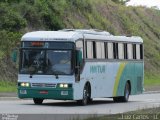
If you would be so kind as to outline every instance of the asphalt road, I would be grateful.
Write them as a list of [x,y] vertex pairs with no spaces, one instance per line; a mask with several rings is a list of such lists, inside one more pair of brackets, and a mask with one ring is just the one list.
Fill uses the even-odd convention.
[[90,104],[86,106],[78,106],[75,101],[65,101],[49,100],[45,100],[43,104],[41,105],[35,105],[32,100],[27,99],[29,100],[13,99],[6,99],[8,98],[2,99],[1,97],[0,102],[0,114],[45,114],[70,114],[74,115],[81,114],[113,114],[120,113],[137,110],[139,109],[143,109],[156,107],[160,107],[160,93],[152,93],[148,94],[145,94],[130,96],[130,99],[128,103],[114,103],[112,99],[102,98],[93,99],[95,100]]
[[160,93],[149,93],[151,94],[146,94],[130,96],[129,102],[127,103],[114,103],[112,99],[103,98],[95,99],[94,100],[92,103],[86,106],[78,106],[75,101],[65,101],[49,100],[45,100],[43,104],[41,105],[35,105],[32,100],[27,100],[15,99],[10,100],[10,99],[3,100],[2,98],[0,101],[0,113],[4,113],[25,114],[113,114],[131,111],[139,109],[155,107],[160,107]]

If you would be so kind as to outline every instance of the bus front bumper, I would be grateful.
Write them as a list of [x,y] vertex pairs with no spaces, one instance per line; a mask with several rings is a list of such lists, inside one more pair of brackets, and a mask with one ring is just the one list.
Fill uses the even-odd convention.
[[36,88],[28,88],[18,87],[18,97],[22,99],[25,98],[36,98],[45,99],[49,99],[64,100],[73,100],[73,89],[64,89],[56,88],[52,89]]

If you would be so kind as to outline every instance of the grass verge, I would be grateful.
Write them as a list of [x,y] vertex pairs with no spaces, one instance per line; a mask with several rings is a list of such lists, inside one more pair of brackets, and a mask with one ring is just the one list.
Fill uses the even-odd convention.
[[156,91],[154,90],[159,91],[160,89],[160,76],[156,74],[157,75],[153,75],[151,74],[145,73],[144,84],[144,88],[148,91]]
[[0,81],[0,92],[17,92],[17,83],[15,83],[7,81]]
[[160,76],[156,75],[157,76],[153,75],[147,76],[146,74],[145,78],[144,83],[145,86],[149,86],[160,85]]

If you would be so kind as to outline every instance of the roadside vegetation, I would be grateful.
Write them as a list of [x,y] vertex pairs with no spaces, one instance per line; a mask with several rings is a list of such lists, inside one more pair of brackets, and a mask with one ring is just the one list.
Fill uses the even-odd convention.
[[17,92],[17,84],[15,82],[5,81],[0,81],[0,92]]
[[[65,28],[82,28],[91,29],[89,28],[105,30],[109,32],[114,35],[128,35],[141,36],[144,40],[144,48],[145,70],[145,86],[160,85],[160,76],[159,78],[160,70],[160,22],[160,12],[159,10],[144,8],[146,7],[127,7],[122,3],[118,3],[117,0],[53,0],[35,0],[37,1],[29,0],[0,0],[0,15],[1,13],[0,22],[0,76],[0,81],[10,81],[16,83],[17,79],[17,74],[18,68],[17,64],[13,63],[11,60],[11,54],[14,49],[18,48],[21,36],[25,33],[30,31],[41,30],[57,30]],[[1,85],[0,83],[0,88],[2,88]]]

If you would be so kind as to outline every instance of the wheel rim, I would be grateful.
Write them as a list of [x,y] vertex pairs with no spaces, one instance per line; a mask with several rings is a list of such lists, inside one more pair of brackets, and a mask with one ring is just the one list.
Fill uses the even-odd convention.
[[85,86],[83,94],[83,103],[86,104],[87,104],[88,97],[89,95],[88,91],[88,87],[86,86]]
[[130,92],[129,91],[129,85],[128,84],[126,85],[125,96],[126,100],[128,100]]

